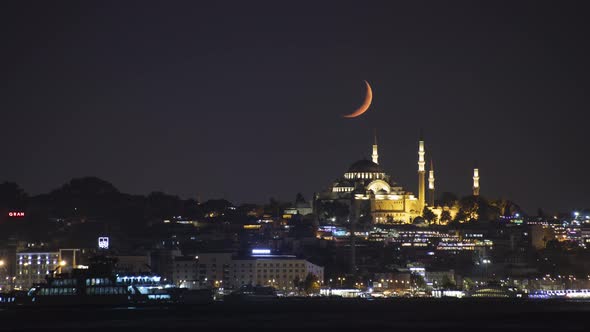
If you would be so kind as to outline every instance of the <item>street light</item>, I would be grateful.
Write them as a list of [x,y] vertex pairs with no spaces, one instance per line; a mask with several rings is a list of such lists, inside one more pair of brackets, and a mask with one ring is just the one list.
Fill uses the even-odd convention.
[[[10,278],[10,276],[8,274],[8,269],[6,268],[6,264],[4,260],[2,260],[4,259],[0,260],[0,267],[4,269],[4,273],[6,274],[5,280],[9,280]],[[10,285],[9,285],[7,286],[12,286]],[[12,287],[13,289],[13,284]]]
[[[60,274],[61,272],[61,268],[67,265],[67,262],[65,260],[61,260],[55,268],[51,271],[51,275],[53,275],[58,271],[56,270],[60,269]],[[27,263],[23,264],[26,266],[29,264]]]

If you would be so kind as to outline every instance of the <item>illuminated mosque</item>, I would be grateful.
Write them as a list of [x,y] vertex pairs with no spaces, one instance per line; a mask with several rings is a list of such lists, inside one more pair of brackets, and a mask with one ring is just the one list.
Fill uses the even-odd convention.
[[[430,209],[436,216],[439,221],[443,211],[448,211],[453,219],[457,212],[457,207],[442,207],[434,205],[434,196],[435,182],[433,166],[431,162],[428,179],[426,179],[425,144],[421,134],[418,147],[418,187],[417,196],[406,190],[401,186],[394,182],[391,176],[387,174],[379,163],[377,139],[375,134],[371,160],[365,159],[354,162],[344,174],[334,182],[327,190],[315,194],[315,203],[336,202],[345,204],[349,207],[353,216],[361,203],[369,201],[371,220],[373,224],[409,224],[414,222],[416,218],[423,215],[424,209]],[[479,170],[474,167],[473,180],[473,195],[479,195]],[[426,180],[428,180],[429,199],[426,203]]]

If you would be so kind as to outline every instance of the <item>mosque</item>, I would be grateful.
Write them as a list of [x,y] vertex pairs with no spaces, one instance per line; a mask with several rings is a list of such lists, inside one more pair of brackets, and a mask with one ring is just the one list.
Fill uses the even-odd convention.
[[[372,224],[409,224],[414,222],[417,217],[422,216],[425,209],[431,210],[439,220],[443,211],[448,211],[453,219],[457,212],[457,207],[447,207],[435,206],[434,201],[435,182],[433,166],[431,162],[428,179],[429,199],[426,203],[426,190],[425,145],[421,134],[418,146],[418,185],[417,196],[411,192],[407,191],[401,186],[394,182],[391,176],[387,174],[379,163],[377,139],[375,134],[371,160],[365,159],[354,162],[343,175],[335,181],[327,190],[315,194],[314,201],[314,206],[320,206],[326,202],[337,202],[348,206],[352,218],[358,218],[358,212],[360,204],[365,204],[370,211],[370,216]],[[479,170],[475,167],[473,175],[473,195],[479,195]]]

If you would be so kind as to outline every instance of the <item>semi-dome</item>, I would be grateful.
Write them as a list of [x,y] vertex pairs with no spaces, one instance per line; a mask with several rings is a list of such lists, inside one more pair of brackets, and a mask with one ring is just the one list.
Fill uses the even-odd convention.
[[334,184],[335,187],[353,187],[354,185],[355,184],[347,180],[338,180],[340,181],[336,181]]
[[360,172],[377,173],[382,173],[384,172],[380,165],[377,164],[369,160],[365,159],[357,161],[350,166],[348,170],[348,173]]

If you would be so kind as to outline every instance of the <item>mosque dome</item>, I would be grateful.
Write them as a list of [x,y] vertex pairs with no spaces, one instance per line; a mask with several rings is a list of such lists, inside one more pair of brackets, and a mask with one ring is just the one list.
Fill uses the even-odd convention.
[[334,186],[341,187],[350,187],[354,186],[354,184],[347,180],[339,180],[341,181],[337,181]]
[[362,172],[373,173],[382,173],[385,171],[379,165],[367,159],[363,159],[358,161],[357,161],[350,166],[348,170],[348,173]]
[[372,161],[365,159],[357,161],[350,166],[348,170],[344,175],[344,178],[350,180],[354,181],[359,180],[367,180],[384,179],[386,175],[382,167],[376,163]]

